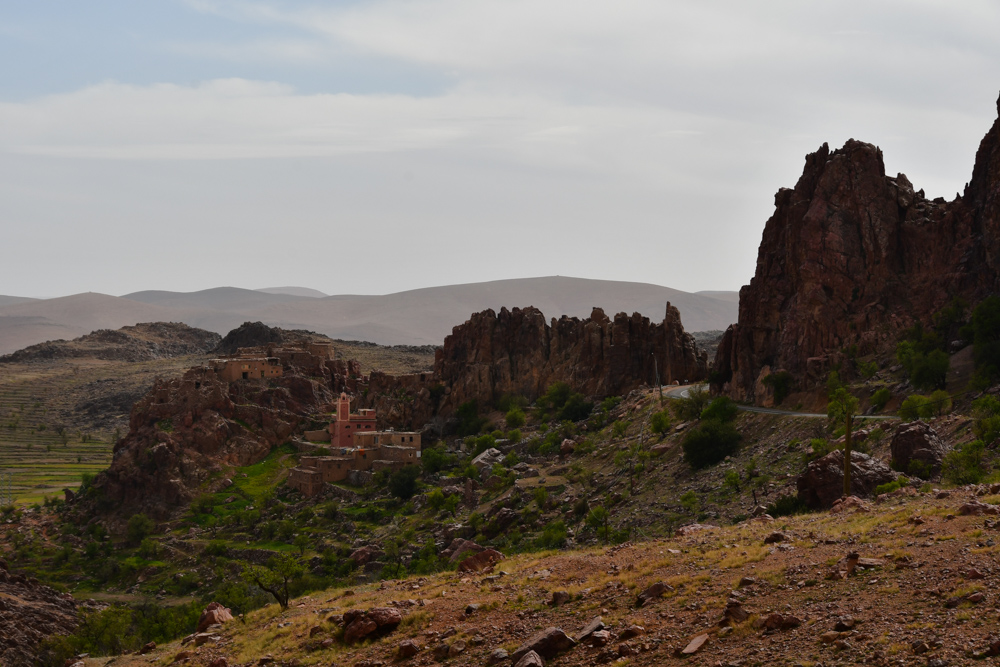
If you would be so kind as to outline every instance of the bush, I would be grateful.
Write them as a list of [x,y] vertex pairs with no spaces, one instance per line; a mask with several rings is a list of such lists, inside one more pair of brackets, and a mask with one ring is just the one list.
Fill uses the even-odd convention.
[[944,390],[935,390],[929,397],[933,409],[936,415],[940,416],[951,412],[953,405],[952,397]]
[[518,429],[513,429],[507,432],[506,437],[510,444],[517,444],[521,441],[523,436],[521,431]]
[[723,422],[730,422],[735,420],[738,414],[738,409],[737,405],[733,400],[726,396],[721,396],[714,399],[701,413],[700,419],[705,420],[717,420]]
[[431,447],[423,450],[421,454],[421,463],[425,472],[429,474],[433,474],[445,469],[450,468],[455,465],[455,456],[448,454],[442,447]]
[[891,398],[891,393],[889,389],[885,387],[882,387],[874,392],[871,398],[871,402],[877,411],[882,411]]
[[554,418],[560,421],[579,421],[587,418],[593,410],[593,403],[586,401],[582,394],[573,392],[571,387],[566,382],[556,382],[548,388],[547,392],[537,400],[544,419]]
[[650,421],[650,425],[651,429],[654,434],[662,434],[669,430],[671,423],[670,414],[665,410],[652,414]]
[[971,338],[973,343],[973,353],[977,374],[987,386],[1000,376],[1000,297],[990,296],[980,302],[973,311],[970,324],[962,329],[962,334],[967,340]]
[[891,482],[885,483],[877,486],[874,492],[876,496],[895,491],[902,487],[903,483],[898,479]]
[[536,540],[536,544],[539,548],[546,549],[554,549],[563,547],[566,543],[568,535],[566,527],[563,521],[558,520],[550,523],[545,526],[541,534]]
[[711,399],[710,394],[699,386],[689,388],[687,397],[676,399],[673,406],[673,410],[676,417],[682,420],[689,421],[699,419],[703,411]]
[[127,524],[126,535],[127,541],[131,544],[136,545],[140,544],[143,540],[152,533],[155,528],[154,522],[145,514],[141,513],[131,516]]
[[906,398],[903,402],[898,412],[901,419],[905,421],[913,421],[919,419],[929,419],[933,418],[935,410],[931,400],[925,396],[915,394]]
[[786,371],[781,371],[767,375],[762,381],[765,386],[773,389],[775,405],[780,405],[791,392],[792,384],[792,375]]
[[526,422],[525,412],[518,407],[513,407],[505,414],[505,420],[506,424],[509,429],[520,429]]
[[463,403],[456,409],[455,416],[458,421],[456,432],[458,436],[476,435],[481,431],[488,421],[485,417],[479,417],[479,410],[478,401],[474,399],[473,400]]
[[684,508],[691,512],[697,511],[699,504],[699,499],[697,495],[694,491],[687,491],[679,497],[679,501]]
[[808,512],[808,508],[804,502],[795,495],[783,495],[767,506],[766,513],[774,517],[788,516],[800,514]]
[[897,345],[896,356],[915,387],[926,390],[940,389],[944,388],[950,361],[948,354],[940,349],[924,350],[921,343],[916,343],[909,341],[903,341]]
[[945,455],[942,468],[942,476],[947,480],[957,485],[972,484],[980,483],[986,476],[988,472],[984,458],[985,444],[980,439],[961,445]]
[[742,436],[731,424],[715,420],[707,420],[688,432],[684,439],[682,446],[686,460],[694,468],[702,468],[723,461],[725,457],[736,453]]
[[1000,438],[1000,400],[991,395],[984,395],[972,403],[972,413],[975,420],[973,424],[973,432],[977,438],[983,441],[986,445],[990,445]]
[[414,465],[407,465],[391,473],[389,480],[389,490],[392,495],[403,500],[408,500],[417,492],[417,479],[420,473],[420,468]]

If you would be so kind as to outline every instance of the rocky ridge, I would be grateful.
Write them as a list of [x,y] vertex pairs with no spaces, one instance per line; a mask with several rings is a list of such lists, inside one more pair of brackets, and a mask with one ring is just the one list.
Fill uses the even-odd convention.
[[942,198],[929,200],[902,174],[887,177],[880,148],[852,139],[833,152],[826,144],[806,158],[805,170],[793,189],[782,188],[775,196],[775,212],[766,224],[759,250],[755,277],[740,292],[739,322],[729,328],[719,346],[713,369],[714,386],[739,400],[767,404],[773,396],[761,380],[773,371],[786,370],[803,385],[821,379],[831,367],[836,367],[846,346],[855,345],[862,356],[894,341],[900,331],[918,321],[929,325],[931,316],[958,295],[973,303],[1000,287],[1000,118],[980,143],[972,176],[963,193],[948,203]]
[[[454,328],[436,355],[433,373],[404,376],[371,373],[367,406],[376,408],[392,424],[418,426],[437,419],[437,429],[463,403],[474,400],[481,406],[493,405],[504,394],[519,394],[533,401],[555,382],[567,382],[573,389],[593,398],[624,394],[645,384],[696,381],[707,377],[707,355],[699,349],[693,337],[684,331],[678,310],[667,303],[664,321],[657,325],[641,315],[620,313],[611,318],[597,307],[587,319],[564,317],[547,322],[543,314],[534,307],[482,311],[471,316],[467,322]],[[430,389],[439,385],[443,392],[436,396]]]
[[92,358],[110,361],[138,362],[209,353],[218,345],[221,338],[218,334],[175,322],[152,322],[123,327],[116,330],[102,329],[69,341],[57,340],[37,344],[0,357],[0,363],[7,363],[82,358]]

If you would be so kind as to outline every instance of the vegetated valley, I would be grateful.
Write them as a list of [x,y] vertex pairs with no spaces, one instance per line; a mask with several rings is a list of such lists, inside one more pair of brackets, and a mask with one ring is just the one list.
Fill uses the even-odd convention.
[[[779,193],[759,251],[757,276],[741,293],[739,321],[721,336],[692,336],[668,303],[662,323],[626,313],[547,321],[532,307],[475,313],[435,349],[349,345],[314,335],[247,323],[221,339],[178,325],[147,325],[18,352],[2,360],[3,466],[38,470],[0,515],[0,660],[6,665],[378,665],[711,664],[715,665],[966,664],[1000,655],[995,626],[1000,488],[995,449],[1000,437],[1000,272],[1000,120],[983,138],[969,185],[954,201],[926,200],[903,175],[886,176],[879,149],[857,141],[811,154],[798,184]],[[365,452],[333,442],[339,400],[350,400],[350,418],[375,420],[379,432],[421,437],[420,459],[376,467],[360,462]],[[353,476],[314,484],[323,463],[351,465]],[[711,365],[703,342],[718,343]]]

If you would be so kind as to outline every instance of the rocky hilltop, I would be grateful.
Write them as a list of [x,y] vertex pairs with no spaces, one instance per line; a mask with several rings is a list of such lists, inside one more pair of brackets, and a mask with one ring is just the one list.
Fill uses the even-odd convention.
[[728,329],[718,349],[713,370],[715,387],[740,400],[766,402],[769,396],[760,381],[774,370],[787,370],[798,382],[816,381],[838,362],[840,349],[857,344],[860,355],[872,352],[918,320],[928,325],[931,316],[958,295],[972,302],[1000,289],[1000,123],[998,119],[980,144],[972,177],[962,194],[949,202],[940,197],[929,201],[903,174],[887,177],[880,148],[853,139],[834,152],[825,143],[817,152],[807,156],[803,174],[793,189],[782,188],[775,196],[776,209],[764,228],[754,279],[740,291],[739,322]]
[[55,340],[32,345],[8,355],[0,356],[0,363],[10,363],[80,358],[92,358],[110,361],[138,362],[208,353],[220,343],[221,337],[216,333],[174,322],[150,322],[123,327],[117,330],[101,329],[69,341]]
[[[533,401],[555,382],[564,382],[585,395],[594,398],[624,394],[643,385],[653,385],[658,377],[663,384],[704,379],[707,374],[707,354],[699,350],[693,337],[684,331],[678,310],[667,303],[664,321],[657,325],[642,315],[619,313],[612,320],[599,308],[594,308],[589,318],[562,317],[548,322],[542,312],[533,307],[481,311],[455,328],[435,357],[434,372],[407,376],[371,375],[367,403],[394,424],[416,427],[435,420],[438,426],[462,404],[474,400],[481,406],[492,405],[505,394],[519,394]],[[440,386],[440,393],[431,390]]]

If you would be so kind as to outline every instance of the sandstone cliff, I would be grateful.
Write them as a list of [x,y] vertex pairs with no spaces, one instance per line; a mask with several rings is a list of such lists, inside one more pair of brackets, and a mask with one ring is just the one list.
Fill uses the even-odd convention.
[[739,322],[728,329],[718,349],[713,376],[714,387],[740,400],[767,403],[768,394],[759,380],[778,369],[789,371],[800,384],[818,381],[838,359],[840,349],[855,343],[863,354],[894,340],[900,330],[918,320],[929,324],[931,315],[959,295],[974,303],[1000,286],[1000,120],[996,121],[980,144],[972,177],[963,194],[948,203],[942,198],[929,200],[902,175],[886,176],[881,152],[877,147],[852,139],[833,153],[825,143],[817,152],[807,156],[804,171],[794,189],[780,189],[775,198],[776,209],[764,228],[754,279],[740,291]]

